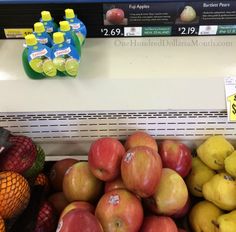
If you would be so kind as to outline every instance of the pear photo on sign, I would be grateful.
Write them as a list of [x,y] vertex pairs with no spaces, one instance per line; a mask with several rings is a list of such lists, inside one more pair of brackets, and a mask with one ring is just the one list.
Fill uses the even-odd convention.
[[185,6],[185,7],[180,16],[181,21],[185,22],[189,22],[193,21],[196,17],[196,12],[193,7],[189,6]]
[[185,8],[181,10],[179,16],[176,20],[176,24],[180,24],[184,23],[189,24],[196,23],[198,22],[198,18],[199,18],[197,15],[196,10],[191,6],[188,5],[184,7]]

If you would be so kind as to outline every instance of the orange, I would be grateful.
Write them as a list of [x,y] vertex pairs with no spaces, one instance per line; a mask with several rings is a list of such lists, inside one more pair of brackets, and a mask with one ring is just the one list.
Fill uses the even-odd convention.
[[50,187],[49,184],[49,180],[47,176],[43,173],[42,173],[38,174],[38,175],[35,181],[34,185],[38,185],[43,186],[46,192],[48,192]]
[[30,188],[28,183],[26,179],[18,173],[10,171],[2,171],[4,172],[0,172],[0,215],[1,215],[3,219],[8,219],[14,217],[18,215],[27,207],[30,197]]
[[0,215],[0,232],[5,232],[5,224],[3,219]]
[[39,185],[44,186],[47,185],[45,186],[49,185],[49,181],[46,175],[42,173],[38,174],[38,175],[35,181],[34,185]]

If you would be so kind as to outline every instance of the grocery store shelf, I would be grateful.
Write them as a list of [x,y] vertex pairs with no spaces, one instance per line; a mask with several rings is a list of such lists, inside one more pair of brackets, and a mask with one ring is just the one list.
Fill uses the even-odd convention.
[[0,60],[0,112],[25,112],[80,111],[125,110],[153,110],[206,109],[225,110],[224,83],[224,77],[236,75],[236,37],[230,36],[222,36],[220,37],[189,37],[147,38],[136,38],[88,39],[84,48],[79,78],[31,80],[25,75],[21,61],[21,54],[23,50],[23,40],[0,40],[0,46],[1,53]]
[[[32,1],[34,0],[0,0],[0,4],[10,4],[8,3],[20,4],[29,3],[27,4],[46,3],[102,3],[105,1],[103,0],[68,0],[36,0]],[[138,2],[142,0],[140,0],[129,0],[129,2]],[[109,0],[109,2],[117,2],[117,0]],[[126,2],[126,0],[119,0],[119,2]],[[156,1],[154,0],[149,0],[149,2]],[[160,0],[160,2],[162,1],[166,1],[164,0]]]

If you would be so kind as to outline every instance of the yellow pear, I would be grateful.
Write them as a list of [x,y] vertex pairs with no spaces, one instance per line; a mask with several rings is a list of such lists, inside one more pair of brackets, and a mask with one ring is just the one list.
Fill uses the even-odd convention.
[[224,169],[224,161],[226,157],[230,155],[234,151],[234,147],[222,136],[211,136],[202,144],[197,148],[197,154],[200,159],[209,167],[214,170],[219,170]]
[[204,184],[202,190],[204,198],[209,201],[213,203],[220,208],[224,210],[232,210],[236,208],[236,182],[235,178],[226,173],[219,173],[221,174],[217,174]]
[[211,203],[207,201],[203,201],[198,203],[191,209],[189,216],[189,221],[191,226],[193,230],[193,232],[219,232],[216,221],[219,216],[223,214],[223,210],[222,212],[218,207]]
[[236,232],[236,210],[233,211],[227,214],[222,215],[218,217],[217,222],[219,226],[219,232]]
[[225,166],[225,169],[227,172],[228,173],[234,177],[236,177],[236,151],[234,151],[231,155],[226,158],[224,162]]
[[193,195],[197,197],[203,197],[202,190],[202,188],[203,184],[210,180],[216,173],[202,162],[198,157],[194,157],[192,160],[192,169],[189,175],[187,176],[186,181],[187,186],[189,190],[192,194]]

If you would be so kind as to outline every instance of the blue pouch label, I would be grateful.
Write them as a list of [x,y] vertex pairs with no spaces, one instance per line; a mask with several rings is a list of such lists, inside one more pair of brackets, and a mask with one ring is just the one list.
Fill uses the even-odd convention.
[[38,45],[32,46],[29,47],[28,53],[28,57],[29,63],[32,59],[41,58],[46,58],[51,59],[50,50],[49,48],[43,45],[39,44]]
[[36,58],[40,58],[44,56],[47,57],[48,53],[47,49],[45,48],[44,48],[41,50],[33,52],[30,54],[29,55],[29,61],[31,61],[31,60]]
[[77,51],[73,46],[66,43],[62,43],[64,44],[57,44],[53,46],[53,62],[57,70],[64,73],[64,74],[75,77],[76,75],[77,77],[79,67],[80,57]]
[[60,30],[64,35],[65,39],[67,43],[73,45],[75,47],[76,46],[73,40],[72,36],[71,31],[65,31],[67,32],[63,31],[62,32],[59,28],[59,32]]
[[75,31],[79,30],[81,26],[79,22],[75,23],[71,23],[70,25],[74,31]]
[[70,24],[71,27],[76,34],[80,42],[80,44],[83,44],[85,39],[87,35],[87,30],[83,22],[77,18],[71,19],[67,19],[66,17],[66,19]]
[[54,56],[57,57],[66,55],[70,53],[71,51],[71,47],[68,47],[64,49],[59,49],[54,52]]
[[44,24],[46,32],[49,33],[57,32],[56,31],[55,25],[53,21],[54,20],[48,21],[46,22],[42,21],[42,19],[39,20]]
[[37,39],[37,40],[39,43],[47,46],[50,47],[52,46],[52,40],[50,36],[47,32],[43,32],[45,33],[34,33]]
[[35,72],[40,73],[46,76],[52,77],[56,76],[57,70],[56,72],[56,68],[54,65],[52,61],[51,53],[51,49],[50,48],[46,46],[41,44],[36,44],[38,45],[28,47],[28,61],[30,66]]
[[48,38],[37,38],[37,41],[41,43],[42,44],[47,44],[48,42]]

